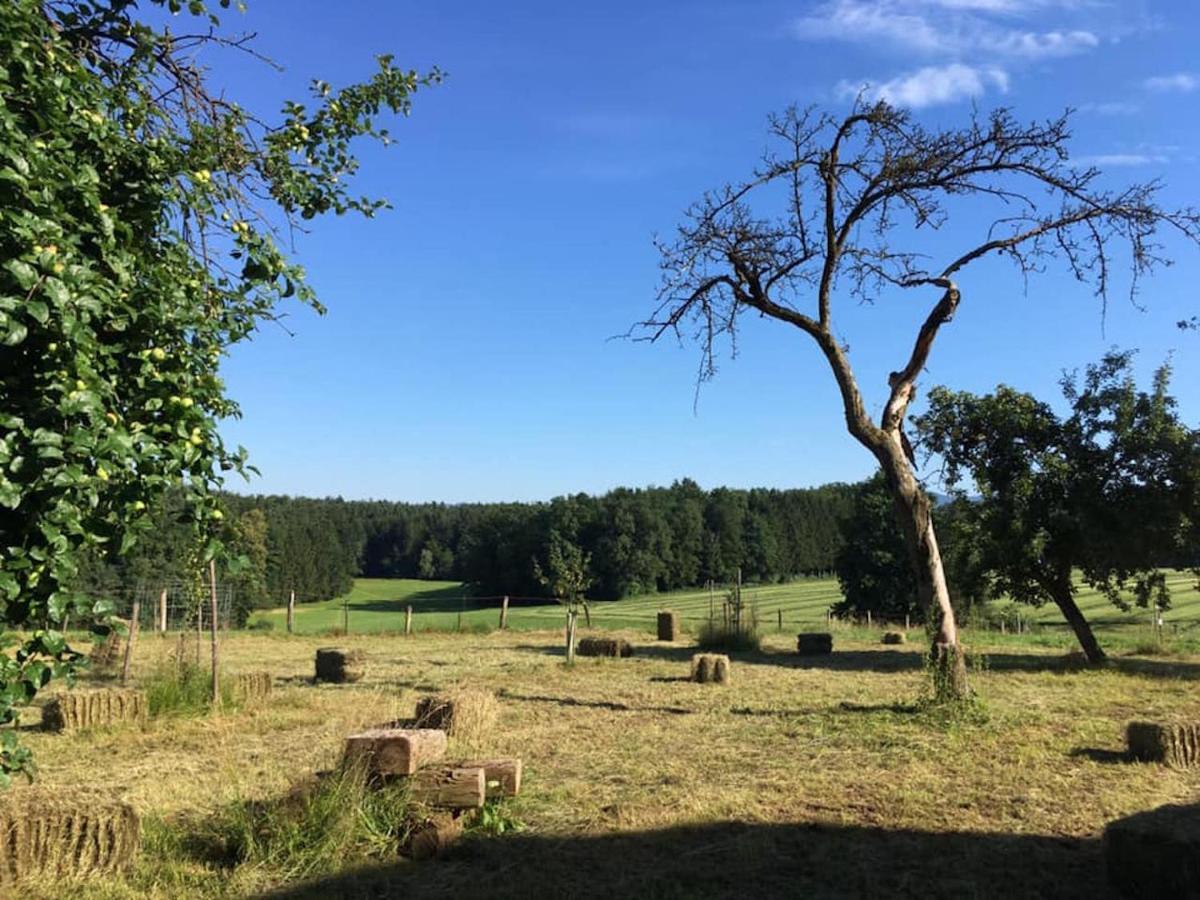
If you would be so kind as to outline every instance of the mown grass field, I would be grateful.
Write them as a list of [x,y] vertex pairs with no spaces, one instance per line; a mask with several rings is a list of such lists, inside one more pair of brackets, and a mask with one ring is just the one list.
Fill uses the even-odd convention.
[[[402,632],[406,606],[413,606],[415,631],[444,631],[461,629],[483,631],[499,626],[499,599],[473,600],[466,585],[454,582],[359,578],[347,598],[296,606],[296,632],[317,633],[341,629],[348,620],[350,633]],[[842,597],[835,578],[810,578],[779,585],[746,586],[743,597],[756,609],[762,629],[767,633],[778,632],[781,611],[784,633],[825,626],[827,609]],[[670,608],[681,615],[685,629],[693,632],[708,619],[711,604],[720,616],[722,591],[693,590],[591,604],[592,624],[598,628],[641,630],[652,634],[657,611]],[[1158,639],[1150,627],[1151,614],[1146,610],[1121,611],[1096,591],[1082,585],[1076,600],[1101,637],[1124,649]],[[1200,596],[1191,573],[1173,572],[1167,576],[1174,603],[1164,615],[1166,645],[1200,653]],[[1035,626],[1035,634],[1021,636],[1020,643],[1036,642],[1048,647],[1071,647],[1075,642],[1056,607],[1022,607],[1022,616]],[[565,613],[558,604],[514,605],[509,610],[509,627],[515,630],[537,630],[561,626]],[[275,631],[286,628],[286,611],[274,610],[256,614],[252,621],[267,621]],[[988,639],[1003,642],[1007,638],[996,634]]]
[[[882,648],[877,632],[845,628],[831,657],[798,657],[789,635],[768,635],[762,652],[735,657],[732,685],[696,685],[686,680],[691,643],[658,643],[642,627],[622,631],[638,648],[628,660],[582,660],[573,669],[563,666],[560,631],[341,636],[336,642],[367,653],[367,677],[356,685],[312,685],[313,653],[329,636],[239,633],[223,637],[227,671],[270,670],[276,682],[271,701],[197,718],[152,719],[145,728],[61,735],[27,731],[45,785],[63,797],[104,783],[134,804],[144,817],[146,838],[140,861],[129,875],[69,887],[73,895],[108,898],[257,896],[552,897],[1108,897],[1099,836],[1108,820],[1157,805],[1200,798],[1200,772],[1124,761],[1122,730],[1129,719],[1200,716],[1200,656],[1120,657],[1104,669],[1080,670],[1064,665],[1062,653],[1030,645],[976,641],[972,679],[982,703],[971,715],[948,719],[913,706],[924,685],[919,635],[909,647]],[[366,869],[313,872],[305,883],[290,883],[271,865],[237,865],[196,836],[229,804],[283,797],[296,782],[335,763],[347,733],[412,713],[419,695],[464,685],[496,691],[502,711],[496,727],[452,755],[521,756],[527,765],[524,791],[509,810],[526,828],[509,836],[471,839],[447,858],[416,864],[390,858]],[[176,644],[173,636],[146,635],[136,658],[135,678],[144,677]],[[23,897],[62,897],[64,884],[22,887]]]

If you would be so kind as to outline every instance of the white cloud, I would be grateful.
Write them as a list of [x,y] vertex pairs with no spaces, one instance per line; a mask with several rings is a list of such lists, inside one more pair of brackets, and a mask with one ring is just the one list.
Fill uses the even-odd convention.
[[1170,75],[1147,78],[1142,84],[1146,89],[1155,92],[1181,92],[1188,93],[1200,88],[1200,78],[1190,73],[1181,72]]
[[975,67],[955,63],[940,67],[925,67],[881,83],[861,82],[857,84],[845,81],[839,84],[837,91],[840,97],[855,97],[861,94],[869,100],[884,100],[891,104],[915,109],[965,100],[983,95],[990,87],[1006,93],[1009,82],[1008,73],[996,67]]
[[1132,167],[1156,164],[1164,164],[1169,162],[1169,157],[1159,153],[1115,153],[1107,154],[1088,155],[1072,158],[1071,163],[1078,167]]
[[874,45],[889,44],[896,49],[923,54],[964,56],[985,53],[993,56],[1038,59],[1067,56],[1088,51],[1100,45],[1100,38],[1090,31],[1080,29],[1039,31],[998,24],[993,17],[998,14],[1020,16],[1049,5],[1062,6],[1062,0],[1056,3],[1034,0],[826,0],[809,15],[794,21],[792,30],[797,37],[808,40],[835,40]]
[[1110,116],[1131,115],[1138,113],[1141,108],[1137,103],[1125,101],[1106,101],[1081,104],[1079,108],[1081,112]]

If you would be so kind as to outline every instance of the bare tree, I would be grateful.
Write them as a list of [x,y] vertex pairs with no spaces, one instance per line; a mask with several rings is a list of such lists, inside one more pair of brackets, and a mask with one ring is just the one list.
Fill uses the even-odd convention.
[[[1056,259],[1107,304],[1115,249],[1129,252],[1132,299],[1142,276],[1164,261],[1155,235],[1166,226],[1200,243],[1200,217],[1195,210],[1166,211],[1157,204],[1158,183],[1135,185],[1119,191],[1104,189],[1096,168],[1072,166],[1067,153],[1069,113],[1048,122],[1022,125],[1006,109],[972,119],[964,128],[929,131],[889,104],[859,104],[843,119],[795,108],[769,120],[769,134],[780,151],[769,153],[750,179],[709,193],[689,209],[674,241],[659,243],[663,281],[654,315],[633,330],[640,339],[654,341],[668,334],[697,339],[702,349],[700,380],[713,376],[719,341],[734,340],[741,315],[751,311],[790,324],[813,340],[827,361],[839,388],[848,432],[874,455],[885,474],[916,574],[920,599],[936,618],[935,654],[945,692],[958,697],[967,691],[965,669],[928,500],[919,485],[903,423],[921,373],[941,328],[951,321],[963,297],[958,281],[971,264],[992,255],[1008,256],[1026,279]],[[846,347],[837,335],[833,317],[835,296],[868,300],[877,292],[891,288],[940,292],[918,331],[907,359],[889,376],[887,399],[878,422],[869,417]],[[926,268],[927,258],[915,249],[921,237],[948,224],[959,200],[990,211],[991,224],[943,265]]]

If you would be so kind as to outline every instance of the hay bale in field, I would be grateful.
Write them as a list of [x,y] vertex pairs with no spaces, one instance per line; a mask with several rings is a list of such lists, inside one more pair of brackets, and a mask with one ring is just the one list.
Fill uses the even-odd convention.
[[1200,805],[1185,806],[1164,806],[1111,822],[1105,829],[1103,842],[1108,881],[1126,897],[1147,898],[1200,898]]
[[678,614],[673,611],[659,611],[657,614],[657,639],[661,641],[675,641],[679,639],[681,629]]
[[43,728],[52,731],[75,731],[89,728],[122,724],[144,724],[148,711],[147,695],[141,690],[112,689],[84,691],[70,691],[55,695],[43,710]]
[[577,653],[582,656],[599,656],[623,658],[632,656],[634,651],[632,646],[627,640],[619,638],[597,637],[585,637],[578,642]]
[[900,631],[886,631],[882,637],[882,643],[886,645],[898,645],[905,644],[907,639],[906,634]]
[[691,665],[691,673],[690,680],[699,683],[713,683],[726,684],[730,682],[731,674],[731,667],[729,657],[723,654],[714,654],[704,653],[693,655]]
[[336,648],[321,648],[316,651],[315,664],[316,680],[334,683],[348,683],[360,681],[365,673],[365,658],[361,651]]
[[114,798],[73,793],[68,797],[55,796],[42,789],[15,790],[0,800],[0,884],[8,885],[28,877],[73,878],[113,873],[128,868],[136,856],[140,840],[140,821],[133,807]]
[[270,672],[255,672],[253,673],[241,673],[235,676],[234,683],[234,693],[239,699],[246,700],[262,699],[271,695],[273,681]]
[[797,637],[797,652],[802,655],[818,655],[832,653],[833,639],[831,633],[799,633]]
[[470,740],[478,739],[494,726],[499,712],[499,706],[494,694],[490,691],[463,688],[451,691],[444,694],[423,697],[418,700],[415,713],[416,727],[441,729],[453,736]]
[[1158,762],[1181,768],[1191,767],[1200,763],[1200,725],[1180,722],[1171,723],[1132,722],[1127,726],[1126,735],[1129,753],[1136,760]]

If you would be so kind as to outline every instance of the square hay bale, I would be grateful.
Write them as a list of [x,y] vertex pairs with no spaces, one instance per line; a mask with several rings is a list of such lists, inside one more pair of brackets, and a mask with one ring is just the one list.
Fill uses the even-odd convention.
[[657,639],[661,641],[674,641],[678,640],[681,631],[679,617],[677,613],[673,611],[659,611],[657,614]]
[[905,644],[907,640],[906,633],[901,631],[886,631],[882,637],[882,643],[886,645],[898,645]]
[[361,651],[338,648],[321,648],[316,651],[315,662],[315,680],[333,683],[350,683],[360,681],[365,673],[365,657]]
[[499,706],[494,693],[484,690],[464,688],[437,695],[423,697],[418,700],[415,713],[416,727],[442,729],[452,736],[476,741],[494,726],[499,714]]
[[447,749],[447,733],[438,729],[418,729],[376,728],[350,735],[346,740],[344,755],[347,764],[364,766],[369,776],[409,776],[425,765],[443,758]]
[[14,791],[0,799],[0,885],[10,885],[24,878],[75,878],[108,874],[127,869],[136,857],[140,841],[140,821],[133,807],[112,797],[75,792],[65,797],[35,788]]
[[1126,731],[1127,744],[1130,756],[1140,761],[1160,762],[1173,767],[1186,768],[1200,764],[1200,725],[1180,722],[1170,723],[1130,722]]
[[819,655],[831,653],[833,648],[833,639],[831,633],[799,633],[797,637],[797,652],[802,655]]
[[269,697],[272,691],[272,677],[270,672],[254,672],[235,675],[234,688],[235,695],[242,700],[253,700]]
[[723,654],[711,654],[706,653],[693,655],[691,663],[691,673],[690,680],[699,683],[710,683],[729,684],[731,676],[731,669],[729,657]]
[[632,645],[626,639],[605,637],[589,637],[581,638],[577,646],[577,653],[582,656],[597,656],[623,658],[632,656],[634,651]]
[[1108,881],[1124,896],[1143,898],[1200,898],[1200,805],[1166,806],[1129,816],[1109,823],[1104,832],[1103,843]]
[[144,724],[147,718],[148,706],[146,694],[139,690],[113,689],[69,691],[54,696],[43,710],[43,729],[61,732],[124,724]]

